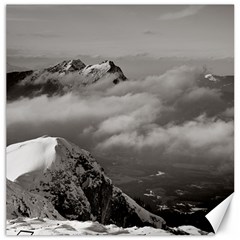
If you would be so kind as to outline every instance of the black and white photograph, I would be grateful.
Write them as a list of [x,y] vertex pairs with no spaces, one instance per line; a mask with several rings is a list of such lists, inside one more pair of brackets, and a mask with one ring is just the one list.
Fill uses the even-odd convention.
[[6,235],[45,235],[117,235],[121,236],[142,235],[168,236],[177,235],[214,235],[216,231],[206,216],[234,192],[234,5],[162,5],[26,5],[7,4],[5,8],[6,16]]

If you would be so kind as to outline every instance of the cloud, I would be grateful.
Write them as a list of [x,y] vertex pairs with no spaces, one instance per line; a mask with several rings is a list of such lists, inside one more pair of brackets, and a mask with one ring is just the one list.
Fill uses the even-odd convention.
[[229,107],[231,108],[227,108],[222,114],[223,116],[229,118],[233,118],[234,116],[234,107]]
[[[160,126],[154,125],[144,134],[139,134],[135,131],[129,134],[124,133],[118,135],[114,135],[102,143],[99,144],[100,147],[105,148],[112,147],[119,144],[126,147],[133,147],[139,149],[143,147],[155,148],[165,144],[168,153],[177,151],[184,152],[187,148],[198,149],[207,148],[211,149],[212,145],[221,143],[222,146],[226,143],[232,143],[232,141],[229,141],[233,134],[233,121],[225,122],[221,120],[208,119],[203,114],[197,118],[191,121],[186,122],[180,125],[168,124],[164,126]],[[185,150],[181,147],[185,146]],[[229,154],[229,151],[225,152]]]
[[[60,97],[59,96],[49,98],[45,96],[36,97],[32,99],[22,99],[7,104],[7,122],[8,144],[33,138],[46,134],[48,135],[65,137],[78,144],[82,147],[91,150],[103,138],[114,133],[118,132],[118,129],[124,130],[135,129],[140,129],[143,124],[153,122],[158,114],[161,110],[161,101],[155,96],[145,93],[128,94],[121,96],[105,96],[94,94],[90,90],[89,95],[85,94],[79,95],[71,93]],[[125,121],[125,126],[122,122],[125,115],[126,119],[129,115],[132,119],[132,126],[129,121]],[[101,132],[98,126],[102,126],[103,130]],[[115,119],[115,125],[113,125],[112,119]],[[109,118],[110,125],[106,126]]]
[[159,19],[162,20],[174,20],[183,18],[197,14],[200,10],[204,8],[204,6],[198,5],[191,5],[180,11],[168,13],[162,15]]
[[26,33],[18,33],[17,35],[21,37],[21,36],[26,37],[30,37],[45,38],[54,38],[61,37],[61,35],[55,33],[50,31],[42,31],[42,32]]
[[207,99],[209,100],[211,98],[217,99],[221,95],[219,90],[215,89],[211,89],[202,87],[198,87],[198,88],[193,89],[189,92],[187,92],[184,96],[182,100],[185,101],[189,102],[196,101],[200,99]]
[[7,104],[7,124],[9,125],[20,122],[32,122],[36,124],[40,124],[49,121],[64,122],[72,118],[78,119],[79,122],[83,122],[89,119],[103,119],[109,117],[109,116],[114,117],[115,115],[132,113],[135,109],[140,109],[147,106],[160,106],[160,102],[157,98],[146,93],[140,93],[136,94],[128,94],[121,96],[80,96],[72,94],[68,94],[60,97],[47,98],[45,95],[31,99],[24,99]]
[[142,33],[145,35],[155,35],[157,33],[154,31],[150,30],[146,30]]
[[158,115],[161,111],[162,109],[161,102],[158,100],[153,98],[152,100],[148,99],[146,99],[145,103],[140,107],[130,113],[116,116],[108,118],[99,125],[97,130],[96,135],[109,135],[124,132],[128,132],[134,130],[139,130],[139,131],[155,121]]
[[47,20],[42,18],[38,18],[34,17],[34,18],[29,17],[31,18],[25,17],[11,17],[7,16],[6,20],[9,21],[25,22],[37,22],[41,21],[42,22],[49,21]]
[[221,94],[215,90],[206,88],[200,88],[198,85],[199,80],[203,78],[205,71],[203,68],[185,66],[181,66],[170,70],[165,73],[158,76],[149,76],[144,79],[133,80],[122,83],[106,90],[106,94],[111,95],[120,95],[125,94],[129,92],[137,93],[138,92],[147,92],[158,96],[158,98],[165,102],[169,104],[174,102],[179,101],[184,97],[186,101],[190,101],[194,98],[198,100],[208,96],[208,97],[219,98]]
[[136,131],[123,132],[119,134],[115,134],[105,140],[97,145],[97,148],[102,150],[111,149],[133,149],[137,152],[151,152],[155,151],[157,157],[162,156],[174,159],[175,158],[189,158],[196,160],[202,159],[202,164],[216,164],[217,166],[221,165],[223,161],[228,161],[229,163],[233,161],[233,137],[234,125],[232,121],[228,122],[206,118],[203,114],[197,118],[191,121],[186,122],[180,125],[169,124],[165,126],[152,125],[145,133],[140,133]]

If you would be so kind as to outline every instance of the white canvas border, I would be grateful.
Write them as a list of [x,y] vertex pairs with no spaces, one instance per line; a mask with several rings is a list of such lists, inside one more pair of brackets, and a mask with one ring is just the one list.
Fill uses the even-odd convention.
[[[239,48],[236,43],[240,42],[239,32],[237,28],[239,29],[240,9],[240,1],[236,0],[210,0],[192,1],[188,0],[182,1],[176,0],[160,1],[162,0],[134,1],[128,0],[114,1],[88,0],[83,1],[78,0],[63,1],[51,1],[51,4],[202,4],[235,4],[235,192],[233,200],[218,232],[214,237],[214,239],[239,239],[238,232],[239,224],[238,217],[240,197],[239,190],[240,177],[239,154],[238,142],[240,141],[239,128],[239,118],[240,113],[239,109],[240,103],[240,98],[238,91],[240,88],[240,83],[239,81],[240,69],[236,67],[239,66]],[[5,235],[5,146],[6,142],[5,129],[5,98],[6,100],[5,89],[6,49],[5,36],[6,38],[5,18],[6,4],[49,4],[50,2],[46,0],[30,0],[21,1],[13,0],[3,0],[0,2],[1,6],[1,11],[0,26],[2,31],[1,38],[2,55],[0,59],[0,63],[2,71],[0,71],[1,76],[0,85],[1,83],[0,94],[1,98],[0,105],[1,112],[0,125],[1,129],[0,130],[1,134],[0,139],[1,155],[1,170],[0,174],[1,180],[1,192],[0,205],[1,209],[0,235],[3,239],[7,238]],[[83,239],[89,239],[92,237],[79,236]],[[163,238],[170,239],[177,238],[176,237],[160,237]],[[184,236],[177,236],[178,239],[184,239]],[[120,238],[111,236],[111,239],[116,238],[114,239]],[[125,239],[130,239],[133,237],[125,237]],[[40,237],[35,237],[35,239],[40,239]],[[213,237],[203,237],[208,239]],[[102,238],[104,237],[97,236],[97,238]],[[191,237],[192,240],[197,237]],[[60,238],[67,238],[65,237],[59,237]]]

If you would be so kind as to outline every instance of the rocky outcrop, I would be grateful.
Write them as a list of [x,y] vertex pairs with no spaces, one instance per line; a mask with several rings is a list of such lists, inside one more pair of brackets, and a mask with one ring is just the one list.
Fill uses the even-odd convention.
[[102,78],[110,78],[112,83],[116,84],[127,79],[120,68],[117,66],[111,61],[110,61],[107,60],[103,62],[99,64],[93,65],[89,65],[84,68],[80,73],[81,76],[83,76],[84,80],[85,83],[88,84],[94,83],[101,79]]
[[6,201],[7,219],[12,219],[20,217],[28,217],[32,218],[36,217],[54,219],[62,220],[64,219],[58,212],[54,207],[51,202],[50,202],[45,198],[39,195],[30,192],[25,190],[17,184],[8,180],[7,181],[7,186]]
[[118,188],[114,186],[113,191],[113,195],[111,203],[111,223],[115,224],[118,226],[127,227],[140,226],[138,227],[148,226],[152,226],[158,228],[164,228],[165,226],[165,221],[158,216],[150,213],[146,210],[140,206],[132,199]]

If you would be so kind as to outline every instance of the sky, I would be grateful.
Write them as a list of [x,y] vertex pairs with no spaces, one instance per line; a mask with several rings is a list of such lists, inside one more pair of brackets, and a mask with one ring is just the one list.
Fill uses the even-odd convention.
[[[232,5],[115,5],[11,5],[7,5],[7,51],[8,63],[21,66],[19,58],[27,58],[26,63],[23,61],[25,67],[39,67],[42,58],[52,59],[69,58],[80,56],[89,56],[93,62],[99,58],[106,59],[110,58],[123,63],[123,68],[131,63],[135,72],[137,65],[144,66],[148,69],[154,62],[160,64],[163,58],[170,62],[198,61],[202,64],[206,61],[220,61],[213,66],[209,65],[221,73],[233,74],[234,40],[234,9]],[[30,65],[34,62],[32,58],[39,60],[38,64]],[[148,71],[156,71],[157,67]]]

